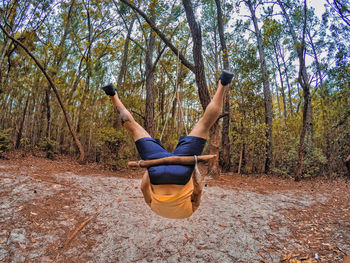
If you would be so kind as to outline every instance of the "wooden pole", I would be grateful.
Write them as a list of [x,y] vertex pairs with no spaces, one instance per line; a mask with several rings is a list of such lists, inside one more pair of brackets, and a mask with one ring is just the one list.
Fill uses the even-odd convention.
[[[194,165],[195,163],[195,157],[193,156],[170,156],[172,157],[167,157],[158,159],[148,160],[132,161],[128,162],[128,166],[131,167],[137,167],[146,168],[151,166],[162,165],[172,165],[170,164],[176,165],[174,164],[181,165]],[[216,157],[216,155],[200,155],[202,156],[197,156],[197,161],[200,162],[206,162]]]

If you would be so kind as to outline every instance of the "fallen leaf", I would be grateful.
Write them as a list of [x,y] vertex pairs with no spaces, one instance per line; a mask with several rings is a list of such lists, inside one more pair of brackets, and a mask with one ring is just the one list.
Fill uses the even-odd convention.
[[284,257],[281,261],[283,261],[287,260],[291,258],[291,255],[288,255]]
[[0,240],[0,244],[4,243],[4,240]]
[[26,246],[23,244],[19,243],[20,248],[24,250],[26,249]]
[[32,243],[35,243],[36,242],[35,238],[32,237],[31,240]]
[[35,216],[38,215],[38,214],[34,212],[30,212],[30,214]]

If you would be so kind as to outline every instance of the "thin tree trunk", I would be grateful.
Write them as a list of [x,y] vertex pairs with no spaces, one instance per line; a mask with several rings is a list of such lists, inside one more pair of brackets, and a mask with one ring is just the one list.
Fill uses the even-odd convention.
[[124,78],[125,78],[126,73],[127,69],[127,63],[130,39],[135,19],[133,19],[130,24],[130,25],[128,29],[127,35],[125,39],[123,56],[122,57],[122,61],[118,76],[117,81],[117,86],[118,88],[122,87]]
[[27,100],[26,98],[25,106],[24,108],[22,117],[19,129],[17,136],[15,147],[17,150],[20,146],[22,135],[25,119],[26,114],[30,98],[28,94]]
[[266,146],[265,167],[264,172],[267,174],[271,172],[272,166],[272,155],[273,151],[272,140],[272,106],[270,86],[268,73],[266,64],[265,55],[262,42],[262,38],[255,13],[255,10],[251,1],[252,0],[245,0],[249,8],[253,22],[255,30],[255,34],[257,39],[259,55],[263,81],[264,98],[265,102],[265,122],[267,127],[266,130]]
[[46,137],[49,139],[51,135],[51,114],[50,97],[50,89],[51,88],[47,87],[45,89],[45,97],[46,115],[47,126],[46,129]]
[[154,135],[154,74],[152,58],[153,56],[155,41],[155,37],[152,29],[149,35],[148,43],[146,52],[145,63],[146,68],[145,72],[146,78],[146,99],[145,122],[145,128],[148,133],[153,137]]
[[280,102],[279,98],[278,85],[276,77],[276,75],[275,71],[273,72],[276,88],[276,95],[278,110],[279,118],[281,115],[281,111]]
[[277,65],[278,70],[280,79],[281,87],[282,96],[283,104],[283,113],[285,120],[287,119],[286,102],[284,89],[283,74],[282,76],[281,66],[279,60],[275,43],[273,43],[274,51],[276,59]]
[[289,80],[288,70],[284,57],[281,52],[280,50],[280,53],[284,67],[284,72],[286,76],[286,80],[288,89],[288,97],[290,113],[292,115],[294,114],[292,101],[291,90],[291,86]]
[[345,162],[348,172],[348,176],[350,180],[350,155],[346,158]]
[[311,46],[314,56],[316,67],[317,74],[319,79],[319,81],[320,82],[316,83],[316,86],[324,84],[323,83],[321,69],[321,68],[318,58],[316,50],[311,36],[309,30],[308,33],[307,32],[310,42]]
[[[229,138],[230,122],[230,97],[229,91],[226,91],[225,98],[223,108],[223,113],[228,114],[223,117],[222,131],[221,138],[221,147],[220,162],[222,166],[222,172],[227,172],[231,169],[230,154],[230,142]],[[224,35],[224,31],[223,18],[221,4],[220,0],[215,0],[217,8],[218,19],[217,20],[218,24],[218,28],[220,40],[221,45],[222,53],[223,66],[225,70],[229,70],[228,51]]]

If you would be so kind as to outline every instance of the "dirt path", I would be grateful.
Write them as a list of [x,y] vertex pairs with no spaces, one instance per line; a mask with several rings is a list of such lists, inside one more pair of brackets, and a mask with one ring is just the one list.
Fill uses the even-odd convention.
[[[284,257],[289,256],[284,262],[292,262],[293,258],[306,258],[312,262],[341,262],[346,253],[350,253],[350,183],[341,178],[335,179],[313,180],[296,183],[291,180],[260,176],[241,176],[230,174],[224,175],[217,181],[208,180],[201,207],[191,218],[183,220],[174,220],[164,219],[151,212],[148,206],[144,205],[140,189],[139,170],[108,172],[97,166],[91,165],[81,166],[69,160],[50,161],[42,158],[29,157],[20,159],[0,161],[0,262],[7,262],[262,262],[280,262]],[[78,226],[99,211],[99,213],[65,246],[65,242]]]

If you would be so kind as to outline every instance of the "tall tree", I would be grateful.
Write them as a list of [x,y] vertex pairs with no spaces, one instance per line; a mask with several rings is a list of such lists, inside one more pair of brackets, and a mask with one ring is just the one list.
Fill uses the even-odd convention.
[[[223,173],[224,172],[228,172],[231,166],[230,157],[230,142],[229,138],[230,122],[230,96],[229,90],[225,96],[225,100],[223,108],[223,112],[226,114],[223,118],[223,121],[221,139],[220,164],[221,163]],[[215,0],[217,8],[217,18],[218,28],[221,46],[222,54],[223,68],[226,70],[230,70],[229,63],[228,50],[225,37],[224,30],[224,26],[223,22],[224,22],[222,11],[221,2],[220,0]]]
[[261,33],[256,15],[256,9],[258,5],[255,1],[249,0],[244,0],[245,4],[248,6],[254,26],[254,31],[257,41],[258,48],[260,61],[260,65],[262,73],[265,105],[265,109],[266,117],[265,115],[266,131],[266,145],[265,168],[265,173],[270,173],[272,168],[272,156],[273,152],[272,137],[272,118],[273,120],[272,111],[272,103],[269,78],[266,62],[264,48],[262,42],[262,37]]
[[302,128],[300,136],[298,153],[299,157],[299,162],[297,171],[295,179],[300,180],[302,176],[306,150],[311,146],[312,142],[312,132],[313,128],[312,113],[312,108],[310,86],[309,76],[308,76],[305,58],[306,48],[305,40],[306,38],[307,14],[307,7],[306,0],[304,0],[303,7],[303,21],[301,22],[302,28],[301,32],[301,36],[298,37],[296,31],[293,26],[292,22],[289,15],[286,10],[285,5],[282,0],[277,0],[282,11],[283,15],[285,19],[297,53],[299,61],[299,72],[298,81],[303,90],[303,98],[304,102],[303,109],[303,121]]

